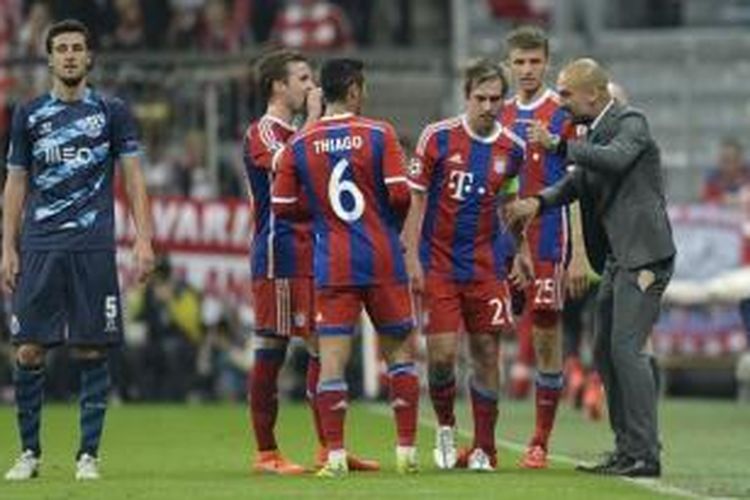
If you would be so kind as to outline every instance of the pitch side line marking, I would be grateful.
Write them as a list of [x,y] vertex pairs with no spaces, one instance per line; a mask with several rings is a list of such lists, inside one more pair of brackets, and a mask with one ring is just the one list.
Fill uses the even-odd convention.
[[[644,479],[617,476],[617,478],[634,485],[654,492],[695,499],[708,500],[725,500],[730,497],[714,497],[702,495],[687,489],[668,484],[658,479],[642,478]],[[496,443],[501,447],[509,450],[523,453],[526,449],[526,445],[501,438],[497,438]],[[569,456],[561,454],[550,454],[549,457],[552,461],[572,465],[576,465],[584,462]],[[368,410],[381,416],[391,416],[391,412],[386,408],[372,404],[366,404]],[[433,428],[435,424],[434,420],[424,417],[420,417],[419,422],[420,426]],[[458,429],[458,433],[462,436],[471,438],[472,434],[466,430]]]

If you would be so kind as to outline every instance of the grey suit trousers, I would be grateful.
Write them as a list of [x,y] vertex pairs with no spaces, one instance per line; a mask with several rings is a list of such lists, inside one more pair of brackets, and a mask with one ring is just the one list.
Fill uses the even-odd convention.
[[636,270],[621,268],[610,254],[606,264],[596,301],[594,360],[605,387],[609,412],[610,425],[615,435],[616,450],[633,458],[658,460],[660,448],[657,415],[657,387],[650,355],[643,350],[659,314],[662,295],[672,275],[674,262],[673,258],[651,264]]

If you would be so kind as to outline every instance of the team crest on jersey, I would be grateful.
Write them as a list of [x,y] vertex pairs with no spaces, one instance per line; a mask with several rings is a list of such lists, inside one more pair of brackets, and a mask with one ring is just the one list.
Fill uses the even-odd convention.
[[411,177],[417,177],[421,175],[423,170],[423,165],[419,158],[414,157],[411,160],[408,167],[408,172]]
[[105,117],[103,113],[97,113],[97,114],[86,116],[88,117],[83,118],[81,127],[86,135],[91,138],[95,138],[101,135],[102,130],[105,124]]
[[11,316],[10,327],[10,332],[12,336],[17,336],[20,332],[20,323],[17,316],[15,314]]
[[306,316],[303,312],[298,312],[294,314],[294,323],[295,327],[300,328],[304,327],[306,324]]
[[39,127],[39,135],[44,136],[45,136],[51,133],[52,129],[52,123],[48,121],[49,122],[43,122]]
[[494,167],[493,165],[494,171],[498,174],[503,175],[506,171],[506,162],[505,158],[501,157],[496,157],[494,161]]

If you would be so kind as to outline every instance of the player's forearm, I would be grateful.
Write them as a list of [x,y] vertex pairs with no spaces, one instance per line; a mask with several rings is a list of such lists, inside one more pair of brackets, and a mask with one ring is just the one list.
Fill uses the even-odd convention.
[[406,220],[403,234],[404,238],[404,243],[406,247],[408,255],[415,257],[418,255],[418,250],[419,240],[423,222],[425,209],[425,195],[412,189],[411,196],[411,205]]
[[136,239],[151,241],[153,235],[153,227],[148,196],[146,191],[145,180],[140,167],[139,160],[133,158],[129,158],[123,161],[123,170],[125,178],[126,191],[136,232]]
[[22,214],[28,188],[26,171],[17,170],[10,170],[7,177],[4,189],[3,202],[3,215],[2,226],[3,230],[2,243],[3,253],[17,248],[22,221]]
[[578,201],[570,205],[570,218],[572,255],[572,259],[587,259],[585,248],[585,241],[583,236],[583,232],[581,218],[580,205]]

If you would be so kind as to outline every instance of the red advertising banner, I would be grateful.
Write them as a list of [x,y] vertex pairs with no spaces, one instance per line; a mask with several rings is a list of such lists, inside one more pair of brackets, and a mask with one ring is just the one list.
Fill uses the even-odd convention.
[[[244,295],[250,277],[249,252],[252,230],[251,204],[239,199],[221,199],[201,200],[176,197],[152,197],[151,208],[153,218],[155,251],[159,254],[168,256],[174,273],[188,281],[199,290]],[[132,285],[133,277],[129,248],[134,236],[134,230],[123,200],[117,199],[115,204],[116,234],[118,249],[118,261],[123,286]]]

